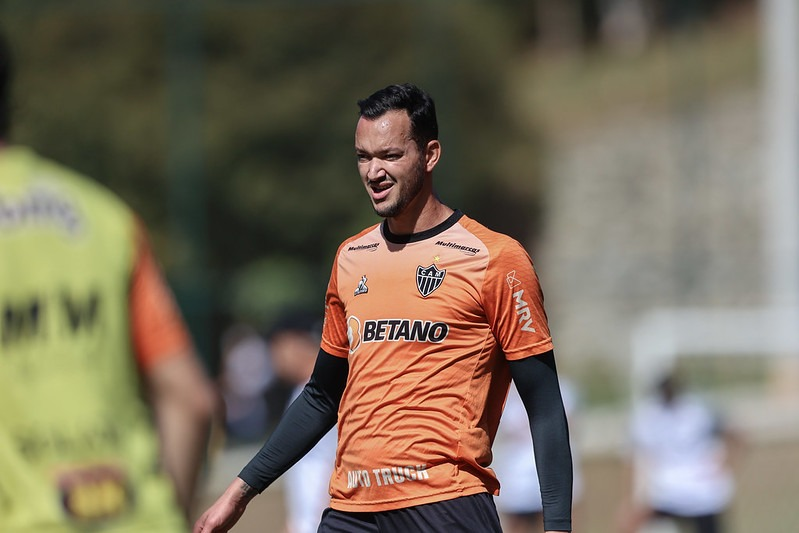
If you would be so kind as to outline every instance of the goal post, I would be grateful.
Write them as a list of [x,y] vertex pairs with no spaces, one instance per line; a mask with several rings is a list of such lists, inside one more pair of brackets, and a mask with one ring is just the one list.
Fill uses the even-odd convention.
[[760,356],[766,358],[793,358],[799,365],[799,307],[792,306],[761,308],[660,308],[647,312],[634,325],[631,334],[630,400],[633,406],[637,405],[657,378],[668,370],[673,369],[679,357],[696,356]]

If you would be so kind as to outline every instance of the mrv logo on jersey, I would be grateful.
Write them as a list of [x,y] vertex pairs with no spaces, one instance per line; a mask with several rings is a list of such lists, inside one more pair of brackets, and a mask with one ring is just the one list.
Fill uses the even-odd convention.
[[523,283],[516,276],[516,270],[511,270],[506,276],[506,281],[509,288],[513,291],[512,295],[516,303],[515,307],[519,325],[523,331],[535,333],[536,331],[532,324],[533,323],[531,310],[527,302],[523,299],[524,293],[524,289],[515,290]]

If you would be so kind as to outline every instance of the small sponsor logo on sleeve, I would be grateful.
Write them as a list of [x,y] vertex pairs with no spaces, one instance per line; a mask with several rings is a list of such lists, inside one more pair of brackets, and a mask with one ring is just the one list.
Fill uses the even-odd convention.
[[516,271],[512,269],[506,276],[506,281],[508,285],[511,290],[519,286],[522,282],[516,278]]
[[347,247],[347,251],[368,251],[373,252],[377,250],[380,244],[376,242],[377,243],[364,244]]
[[[514,300],[516,303],[515,307],[519,325],[521,326],[521,330],[524,331],[535,333],[536,331],[532,324],[533,323],[531,310],[528,304],[524,299],[524,289],[519,289],[512,293]],[[518,288],[523,283],[516,276],[516,271],[512,269],[506,276],[506,281],[511,291]]]
[[473,256],[479,253],[481,249],[454,243],[455,242],[436,241],[435,245],[457,250],[467,255]]

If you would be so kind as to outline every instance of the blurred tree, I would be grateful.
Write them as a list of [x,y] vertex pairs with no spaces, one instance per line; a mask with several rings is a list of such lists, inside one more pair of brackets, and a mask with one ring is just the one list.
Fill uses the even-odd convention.
[[[180,38],[175,38],[175,8],[187,8],[187,1],[87,0],[0,0],[1,24],[12,42],[18,63],[13,138],[96,178],[122,195],[151,226],[155,245],[175,286],[188,288],[180,298],[190,318],[196,310],[228,320],[248,320],[267,328],[275,309],[293,298],[303,305],[320,305],[335,246],[345,237],[376,220],[357,176],[352,145],[357,112],[356,100],[389,83],[414,81],[436,96],[445,155],[438,173],[439,192],[448,203],[533,247],[545,203],[540,171],[544,145],[528,115],[520,112],[512,88],[514,68],[543,32],[570,34],[588,48],[595,43],[607,2],[596,0],[407,1],[303,0],[195,0],[191,20],[182,20]],[[174,138],[187,124],[173,124],[176,117],[198,128],[196,161],[175,165],[175,150],[187,140]],[[703,0],[692,16],[704,17],[750,0]],[[667,15],[660,0],[634,0],[650,5],[656,23],[666,25],[678,15]],[[188,91],[184,74],[200,85]],[[208,328],[207,320],[192,323],[194,330]],[[182,217],[176,232],[173,216]]]
[[501,5],[488,2],[354,2],[205,1],[197,4],[196,30],[200,60],[200,87],[193,97],[199,104],[191,121],[201,127],[202,162],[192,167],[197,176],[180,177],[180,202],[194,201],[205,214],[199,231],[202,244],[175,232],[170,216],[176,209],[172,164],[174,106],[179,106],[170,73],[193,57],[174,55],[170,42],[169,2],[6,1],[1,4],[2,24],[18,55],[14,140],[85,172],[121,194],[140,213],[152,230],[156,248],[171,278],[183,276],[186,261],[199,262],[203,295],[183,294],[182,303],[191,307],[209,299],[212,314],[267,325],[275,309],[293,298],[303,305],[320,306],[334,250],[342,239],[376,220],[355,169],[353,138],[357,114],[356,100],[389,83],[413,81],[436,96],[445,153],[438,181],[444,200],[495,227],[529,243],[540,203],[539,142],[533,127],[523,121],[508,89],[520,37],[514,17]]
[[215,268],[223,272],[275,250],[304,258],[314,266],[321,296],[334,250],[342,238],[376,221],[354,168],[353,136],[357,113],[356,100],[387,84],[411,80],[432,91],[438,103],[445,154],[439,181],[443,197],[494,227],[528,240],[533,223],[538,192],[538,141],[513,108],[508,90],[516,33],[504,12],[484,2],[439,3],[378,2],[372,3],[326,3],[311,10],[293,7],[208,9],[205,30],[208,162],[211,177],[212,220],[226,220],[211,226]]

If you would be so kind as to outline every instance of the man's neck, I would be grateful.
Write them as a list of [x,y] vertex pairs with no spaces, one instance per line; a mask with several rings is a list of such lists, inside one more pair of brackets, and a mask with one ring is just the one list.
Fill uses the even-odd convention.
[[397,235],[409,235],[419,233],[435,227],[445,221],[455,211],[444,204],[433,195],[431,195],[426,203],[419,210],[408,209],[400,215],[386,219],[390,231]]

